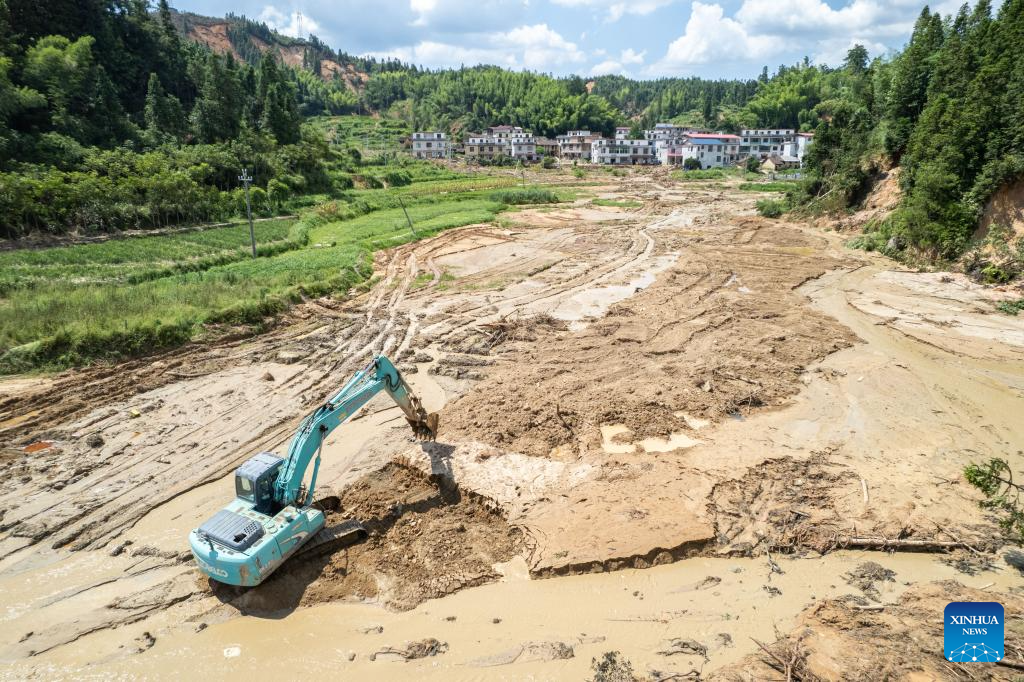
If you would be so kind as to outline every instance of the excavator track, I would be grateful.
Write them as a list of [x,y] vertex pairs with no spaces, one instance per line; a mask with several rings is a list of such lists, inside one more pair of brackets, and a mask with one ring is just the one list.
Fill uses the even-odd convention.
[[368,537],[368,531],[356,519],[350,519],[323,529],[299,549],[296,556],[314,556],[335,551],[362,541]]

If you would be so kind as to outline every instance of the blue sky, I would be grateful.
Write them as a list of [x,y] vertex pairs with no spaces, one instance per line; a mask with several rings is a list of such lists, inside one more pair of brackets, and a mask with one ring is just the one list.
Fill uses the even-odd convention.
[[[314,33],[331,46],[350,53],[389,56],[430,67],[447,67],[485,63],[563,75],[573,73],[585,76],[615,73],[638,78],[697,75],[711,78],[755,77],[766,64],[773,72],[779,64],[793,64],[806,56],[816,63],[838,64],[853,43],[865,44],[873,56],[903,47],[924,4],[917,0],[312,0],[171,0],[175,8],[217,17],[232,12],[260,20],[291,36]],[[941,0],[930,5],[946,14],[956,11],[959,0]]]

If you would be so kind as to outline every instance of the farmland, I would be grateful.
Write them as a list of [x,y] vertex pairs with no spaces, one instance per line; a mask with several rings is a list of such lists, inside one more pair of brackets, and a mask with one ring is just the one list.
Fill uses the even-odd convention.
[[[369,279],[373,252],[461,225],[489,222],[509,204],[553,201],[573,196],[568,190],[495,192],[518,182],[512,176],[469,176],[426,164],[382,165],[379,173],[404,173],[409,184],[383,189],[353,189],[303,212],[298,219],[276,219],[257,223],[258,259],[250,259],[248,225],[240,224],[208,230],[111,240],[102,243],[0,253],[0,372],[14,372],[79,365],[97,359],[113,359],[181,344],[202,334],[218,332],[212,325],[246,326],[257,332],[275,315],[304,298],[345,292]],[[415,227],[410,232],[405,210]]]

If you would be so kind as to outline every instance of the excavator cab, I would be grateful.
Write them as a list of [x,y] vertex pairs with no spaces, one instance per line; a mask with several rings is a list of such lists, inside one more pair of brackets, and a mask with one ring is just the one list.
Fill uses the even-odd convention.
[[236,470],[235,482],[236,496],[241,499],[252,503],[254,511],[270,516],[274,515],[280,510],[274,499],[274,485],[280,472],[284,460],[272,453],[263,452],[252,457]]

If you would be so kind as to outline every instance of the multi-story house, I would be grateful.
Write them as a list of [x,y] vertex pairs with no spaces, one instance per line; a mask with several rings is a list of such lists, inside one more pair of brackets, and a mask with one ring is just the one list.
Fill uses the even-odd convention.
[[507,155],[509,145],[504,141],[491,136],[482,136],[478,135],[468,137],[465,142],[465,155],[468,160],[492,160],[499,156]]
[[447,134],[440,132],[414,132],[412,138],[412,153],[415,158],[424,159],[436,159],[449,157],[449,146]]
[[630,127],[617,127],[615,130],[615,140],[625,140],[629,138]]
[[794,139],[784,145],[780,156],[784,163],[790,166],[802,166],[804,157],[809,147],[813,144],[814,133],[797,133]]
[[737,163],[740,159],[741,155],[740,150],[742,146],[742,138],[735,135],[719,133],[691,133],[686,136],[691,142],[699,142],[705,140],[719,140],[722,144],[723,165],[731,165]]
[[669,123],[656,123],[654,129],[645,131],[645,136],[648,140],[666,142],[672,140],[678,140],[690,133],[695,131],[684,127]]
[[772,154],[781,155],[786,145],[796,142],[797,135],[794,129],[780,129],[745,129],[741,131],[740,156],[767,156]]
[[493,160],[500,156],[505,156],[526,162],[534,162],[538,160],[537,140],[532,134],[519,127],[507,126],[493,126],[488,129],[486,134],[471,135],[466,141],[465,146],[467,159],[485,160]]
[[682,141],[668,145],[663,163],[674,165],[682,165],[688,157],[699,161],[702,169],[723,167],[729,163],[726,159],[725,144],[721,140],[712,138],[702,138],[698,139],[688,138]]
[[521,127],[515,126],[500,125],[489,127],[487,130],[488,135],[496,139],[508,139],[517,137],[530,136]]
[[538,158],[536,138],[526,135],[512,137],[508,139],[509,155],[513,158],[525,162],[536,162]]
[[557,141],[546,137],[536,137],[536,148],[538,155],[555,157],[559,156],[559,145]]
[[611,140],[603,138],[592,142],[592,159],[595,163],[609,165],[648,165],[657,163],[656,148],[651,140],[636,140],[624,138],[618,138]]
[[565,134],[557,137],[561,157],[573,160],[590,160],[592,155],[592,144],[596,141],[604,138],[599,134],[583,130],[576,130],[574,131],[569,131]]

